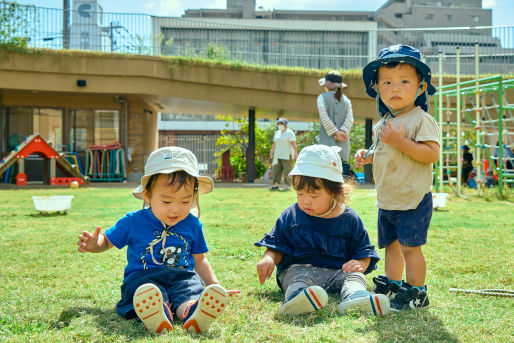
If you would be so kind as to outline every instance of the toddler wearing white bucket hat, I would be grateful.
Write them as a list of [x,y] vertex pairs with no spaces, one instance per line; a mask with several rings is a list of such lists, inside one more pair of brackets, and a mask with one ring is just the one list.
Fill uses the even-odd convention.
[[141,180],[141,185],[132,192],[134,196],[143,200],[148,207],[144,206],[141,210],[128,213],[113,226],[100,235],[100,226],[91,234],[85,230],[79,238],[79,252],[102,252],[114,246],[120,249],[127,245],[127,264],[121,289],[121,299],[117,305],[117,312],[126,319],[139,318],[148,330],[158,333],[172,329],[173,312],[183,323],[183,329],[198,333],[207,330],[212,323],[224,310],[228,297],[227,291],[220,285],[205,255],[208,249],[203,233],[202,225],[198,218],[190,213],[193,207],[199,207],[198,195],[212,192],[214,182],[209,177],[200,176],[197,159],[191,151],[178,147],[163,147],[151,153],[145,165],[145,172]]
[[210,193],[213,189],[213,180],[206,176],[200,176],[198,163],[195,155],[189,149],[174,147],[163,147],[156,150],[151,153],[145,165],[145,172],[141,179],[141,184],[131,193],[138,199],[144,200],[144,191],[151,176],[159,174],[171,174],[179,171],[183,171],[197,180],[199,184],[195,188],[195,194],[193,204],[193,208],[197,207],[200,215],[198,194],[205,194]]
[[350,187],[343,181],[341,160],[338,154],[339,147],[330,147],[323,145],[312,145],[302,149],[294,167],[290,174],[293,178],[293,184],[297,194],[297,202],[289,207],[280,215],[271,231],[254,244],[259,247],[266,247],[266,251],[257,265],[259,280],[262,285],[270,276],[277,265],[277,284],[285,293],[285,300],[278,311],[285,315],[298,315],[319,310],[328,303],[328,293],[340,293],[341,301],[338,307],[338,312],[345,315],[350,308],[379,315],[384,315],[389,312],[389,300],[384,294],[374,295],[366,290],[366,281],[364,275],[374,270],[379,257],[370,241],[362,220],[351,208],[342,204],[347,200]]

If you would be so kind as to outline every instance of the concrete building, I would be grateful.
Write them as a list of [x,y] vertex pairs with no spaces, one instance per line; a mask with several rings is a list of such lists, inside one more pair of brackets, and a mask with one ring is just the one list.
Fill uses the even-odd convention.
[[482,8],[482,0],[389,0],[376,11],[376,18],[379,28],[421,28],[479,26],[492,26],[492,10]]

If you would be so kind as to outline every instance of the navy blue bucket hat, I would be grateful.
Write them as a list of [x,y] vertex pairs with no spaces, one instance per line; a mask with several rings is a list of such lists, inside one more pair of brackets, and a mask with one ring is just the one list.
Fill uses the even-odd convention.
[[[427,90],[418,96],[414,104],[421,107],[424,111],[428,111],[428,100],[426,94],[432,95],[436,92],[436,88],[431,83],[431,72],[429,67],[422,60],[422,55],[419,50],[407,45],[397,44],[381,50],[378,55],[377,59],[368,63],[363,70],[363,80],[366,88],[366,92],[370,97],[375,98],[377,97],[377,93],[374,87],[377,80],[377,74],[378,68],[392,62],[396,62],[408,64],[414,67],[420,72],[423,77],[423,81],[427,83]],[[381,117],[390,111],[380,98],[378,106]]]

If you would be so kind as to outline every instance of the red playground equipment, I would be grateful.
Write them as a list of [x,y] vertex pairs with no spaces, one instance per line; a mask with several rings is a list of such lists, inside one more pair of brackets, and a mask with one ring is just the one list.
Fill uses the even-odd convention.
[[[25,172],[25,159],[30,155],[35,154],[45,159],[43,174],[43,180],[47,180],[48,185],[68,185],[75,180],[82,185],[90,183],[80,172],[77,166],[70,164],[64,155],[59,155],[38,133],[28,137],[14,150],[0,162],[0,174],[4,173],[10,166],[17,162],[18,170],[16,177],[16,184],[19,186],[25,186],[27,183],[27,178]],[[56,166],[66,177],[56,177]],[[50,172],[48,177],[48,161],[50,164]]]

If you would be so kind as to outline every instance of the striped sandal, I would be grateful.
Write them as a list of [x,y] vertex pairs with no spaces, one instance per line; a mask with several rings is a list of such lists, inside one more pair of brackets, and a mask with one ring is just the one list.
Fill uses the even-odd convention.
[[133,296],[133,304],[135,312],[144,325],[147,330],[157,333],[161,333],[163,330],[172,331],[173,327],[171,323],[172,318],[172,314],[167,304],[164,303],[162,294],[159,288],[155,284],[147,283],[138,287]]
[[225,309],[228,299],[227,291],[222,286],[215,284],[213,284],[206,287],[198,299],[189,303],[184,312],[183,328],[187,331],[199,333],[207,330],[212,323]]
[[322,308],[327,304],[328,300],[328,296],[325,290],[318,286],[311,286],[302,290],[291,298],[282,304],[278,312],[285,315],[298,315],[316,311]]
[[338,312],[343,315],[347,313],[349,309],[356,309],[361,312],[366,313],[371,313],[377,315],[383,316],[390,312],[390,307],[389,298],[384,294],[373,294],[369,292],[361,290],[354,293],[345,298],[338,306]]

